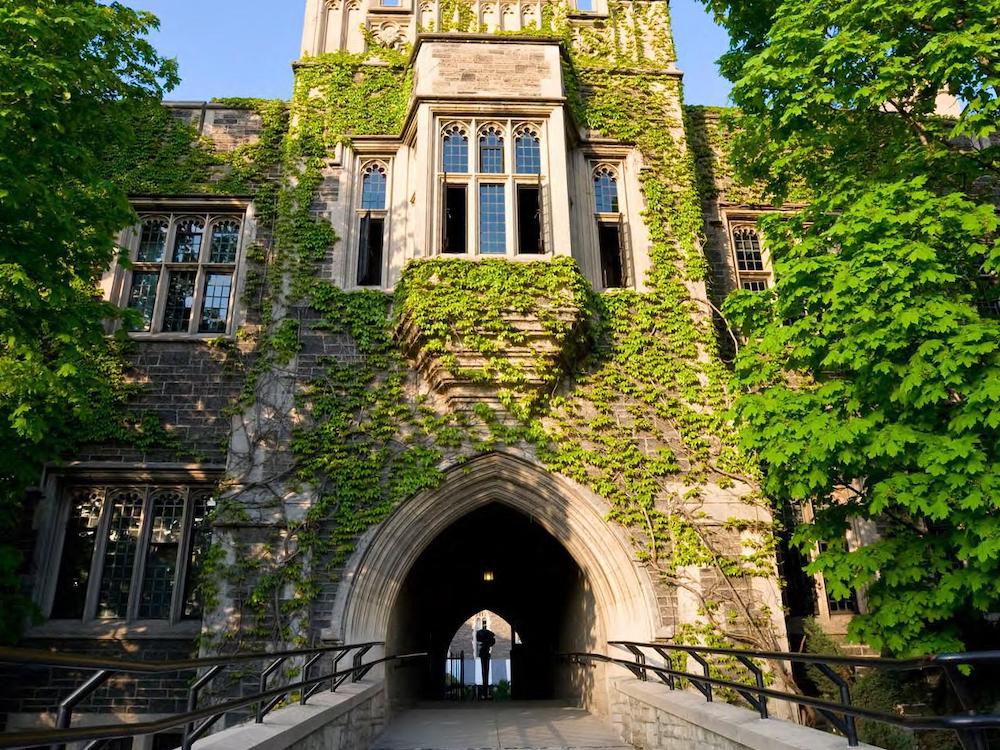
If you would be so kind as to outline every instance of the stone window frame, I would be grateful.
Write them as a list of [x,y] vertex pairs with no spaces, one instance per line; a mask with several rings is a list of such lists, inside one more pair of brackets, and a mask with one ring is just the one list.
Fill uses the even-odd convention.
[[[176,204],[137,200],[132,203],[140,220],[120,234],[118,244],[129,261],[118,266],[118,277],[112,289],[111,300],[122,309],[129,309],[133,283],[136,273],[158,273],[150,325],[148,330],[129,330],[128,335],[135,339],[200,340],[232,336],[236,327],[246,251],[253,224],[248,201],[198,201]],[[195,272],[195,282],[190,315],[186,330],[176,331],[163,330],[171,273]],[[213,272],[231,275],[226,317],[221,330],[202,330],[208,275]],[[199,257],[196,262],[173,262],[173,253],[179,226],[190,218],[203,222],[204,230]],[[162,260],[158,261],[142,261],[137,258],[145,222],[164,218],[168,224]],[[235,257],[232,262],[212,263],[210,256],[213,233],[217,225],[234,220],[239,226]]]
[[[621,255],[622,271],[622,283],[620,287],[605,287],[602,281],[597,281],[602,290],[618,288],[635,288],[635,264],[632,256],[631,235],[627,220],[629,211],[624,160],[615,158],[590,158],[588,162],[588,200],[594,220],[591,224],[591,233],[593,237],[594,267],[600,273],[602,267],[600,233],[601,226],[617,224],[619,228],[619,251]],[[617,211],[599,211],[597,202],[596,177],[601,172],[609,173],[615,180],[617,195]]]
[[[199,631],[204,614],[200,610],[196,616],[184,617],[184,607],[190,581],[190,558],[194,541],[194,507],[199,497],[207,497],[205,504],[207,513],[215,506],[218,481],[222,478],[221,469],[152,471],[133,467],[106,469],[83,467],[48,478],[38,549],[51,550],[35,560],[38,571],[34,600],[48,621],[29,629],[28,635],[40,637],[106,637],[120,633],[122,627],[140,627],[144,637],[174,637]],[[152,505],[156,492],[180,490],[186,491],[180,537],[177,552],[169,616],[164,619],[142,619],[138,617],[152,533]],[[130,578],[130,589],[125,617],[100,617],[98,610],[113,504],[108,499],[112,491],[126,491],[131,489],[144,491],[142,511]],[[83,615],[79,618],[52,618],[67,534],[77,492],[88,488],[99,489],[105,493],[101,502],[91,557]],[[202,530],[211,532],[211,525],[205,525]]]
[[[433,224],[435,228],[434,254],[452,257],[525,259],[529,260],[550,259],[553,255],[548,240],[550,228],[546,213],[549,165],[546,147],[546,119],[537,117],[487,116],[458,119],[450,116],[436,117],[434,165],[436,165],[438,188],[435,192]],[[480,247],[479,187],[485,184],[499,184],[504,186],[505,240],[505,253],[482,253]],[[538,187],[542,206],[542,236],[545,253],[518,253],[517,191],[519,186]],[[444,192],[448,185],[466,186],[466,253],[444,253],[443,248],[443,226]],[[468,153],[467,172],[445,172],[444,167],[444,135],[455,127],[461,128],[468,138]],[[503,170],[499,173],[481,171],[480,135],[492,128],[502,135]],[[515,139],[525,132],[531,132],[539,141],[539,170],[535,172],[517,172]]]
[[[349,271],[345,286],[349,288],[362,289],[386,288],[387,284],[390,250],[388,243],[392,213],[390,209],[393,186],[392,157],[386,156],[371,157],[367,155],[362,159],[358,159],[355,183],[357,187],[354,196],[355,206],[351,223],[351,234],[358,232],[356,236],[351,236],[348,255]],[[360,261],[361,222],[366,216],[383,220],[383,246],[380,278],[380,283],[362,286],[358,282],[357,273]],[[373,169],[381,170],[385,175],[385,201],[382,209],[364,207],[365,174]]]
[[[610,12],[608,0],[588,0],[570,0],[566,0],[568,14],[571,18],[586,19],[603,18],[608,17]],[[590,8],[580,8],[581,3],[590,5]]]
[[[758,225],[758,220],[766,212],[723,212],[729,263],[735,280],[735,288],[756,292],[765,291],[773,287],[774,281],[773,269],[765,238]],[[737,235],[741,232],[751,232],[755,235],[760,246],[762,269],[741,269],[737,249]]]

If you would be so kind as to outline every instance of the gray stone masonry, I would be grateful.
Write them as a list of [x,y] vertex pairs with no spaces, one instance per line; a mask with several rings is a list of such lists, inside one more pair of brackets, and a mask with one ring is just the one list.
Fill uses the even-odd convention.
[[[670,691],[665,685],[628,678],[611,681],[611,721],[621,736],[639,750],[688,750],[693,747],[702,750],[848,750],[846,738],[778,719],[761,719],[758,714],[747,709],[719,702],[707,703],[701,695],[682,691]],[[859,747],[865,750],[878,750],[873,746],[862,743]]]

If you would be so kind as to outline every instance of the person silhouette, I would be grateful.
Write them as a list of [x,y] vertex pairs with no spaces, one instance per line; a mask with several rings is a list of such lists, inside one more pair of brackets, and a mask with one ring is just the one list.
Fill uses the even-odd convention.
[[496,639],[494,633],[487,628],[487,619],[482,619],[482,628],[476,632],[476,641],[478,645],[478,653],[481,663],[483,680],[482,697],[489,698],[489,688],[490,684],[489,680],[491,648],[496,644]]

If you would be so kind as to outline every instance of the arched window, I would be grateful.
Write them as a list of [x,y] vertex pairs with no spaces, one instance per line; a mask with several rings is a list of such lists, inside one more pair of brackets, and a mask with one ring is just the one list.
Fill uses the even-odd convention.
[[594,171],[595,204],[597,213],[619,213],[619,206],[617,176],[613,169],[607,166],[600,166]]
[[212,228],[210,247],[210,263],[232,264],[236,261],[240,232],[240,222],[232,220],[217,221]]
[[745,226],[739,226],[733,229],[733,241],[738,270],[744,272],[765,271],[760,239],[758,233],[753,227]]
[[503,132],[498,125],[490,125],[480,131],[479,140],[479,172],[486,174],[500,174],[504,172]]
[[172,263],[196,263],[200,260],[201,249],[206,225],[202,219],[194,218],[188,218],[178,222],[173,246]]
[[157,263],[162,262],[166,247],[169,223],[167,219],[162,217],[153,217],[143,221],[142,225],[139,245],[136,260],[142,262],[150,262]]
[[362,170],[362,185],[361,208],[367,210],[384,210],[386,206],[387,176],[385,167],[378,163],[371,163]]
[[541,174],[540,138],[532,127],[522,127],[517,132],[515,139],[515,174]]
[[443,138],[443,171],[447,173],[468,173],[468,133],[458,124],[445,127]]

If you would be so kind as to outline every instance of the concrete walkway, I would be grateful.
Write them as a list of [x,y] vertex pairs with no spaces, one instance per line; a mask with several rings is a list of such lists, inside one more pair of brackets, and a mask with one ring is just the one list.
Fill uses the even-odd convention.
[[633,750],[619,739],[610,728],[584,710],[547,702],[535,703],[506,703],[459,706],[452,704],[434,704],[400,713],[372,746],[374,750]]

